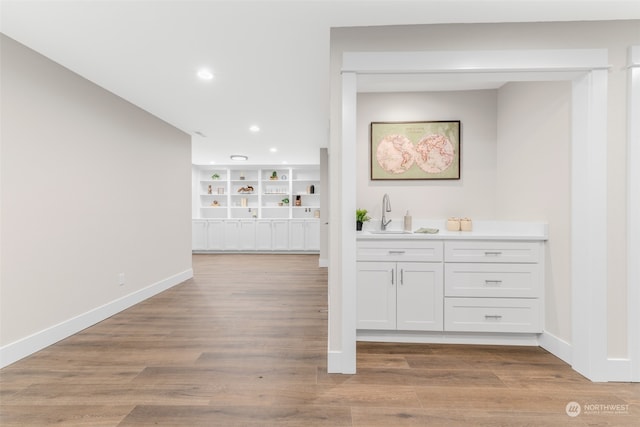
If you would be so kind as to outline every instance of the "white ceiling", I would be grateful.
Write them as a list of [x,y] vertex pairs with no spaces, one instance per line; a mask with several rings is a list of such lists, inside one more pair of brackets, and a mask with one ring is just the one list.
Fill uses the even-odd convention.
[[[318,163],[319,147],[328,146],[329,124],[329,37],[331,27],[444,23],[640,19],[640,0],[564,1],[503,0],[341,1],[242,1],[153,1],[149,0],[127,1],[2,1],[0,5],[0,31],[193,136],[193,162],[197,164],[228,164],[230,154],[247,154],[251,164],[301,164]],[[446,88],[446,77],[435,87],[417,76],[403,80],[403,86],[389,86],[389,80],[379,77],[363,82],[363,90],[376,91],[399,90],[433,90]],[[478,81],[470,77],[465,86],[456,80],[457,89],[500,87],[501,81]],[[212,81],[200,81],[195,74],[202,67],[210,68],[216,76]],[[260,133],[249,132],[249,125],[260,125]]]

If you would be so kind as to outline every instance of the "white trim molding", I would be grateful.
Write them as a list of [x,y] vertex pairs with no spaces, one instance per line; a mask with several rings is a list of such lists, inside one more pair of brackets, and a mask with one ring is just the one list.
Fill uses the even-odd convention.
[[628,293],[627,297],[628,327],[628,340],[630,363],[630,373],[631,381],[640,382],[640,309],[640,262],[640,224],[638,220],[640,215],[640,80],[640,45],[628,47],[628,80],[627,149],[627,277]]
[[123,297],[115,300],[77,316],[4,346],[0,348],[0,369],[17,361],[102,321],[118,313],[193,277],[193,269],[188,269]]
[[[547,346],[560,352],[562,360],[570,360],[576,370],[593,381],[608,381],[607,371],[611,364],[607,357],[607,318],[606,305],[607,271],[606,234],[607,178],[606,135],[608,50],[604,49],[560,49],[556,50],[457,51],[401,52],[347,52],[343,54],[342,79],[342,172],[342,206],[338,207],[344,220],[353,218],[355,194],[354,165],[356,140],[355,136],[356,104],[358,78],[370,75],[386,75],[390,79],[401,79],[403,74],[422,74],[426,79],[432,74],[464,73],[484,78],[498,74],[503,81],[537,81],[553,79],[572,82],[572,225],[572,342],[569,350],[566,345],[551,345],[552,339],[546,339]],[[355,235],[352,220],[341,225],[342,253],[345,257],[340,280],[343,318],[341,328],[343,348],[354,348],[356,300],[355,289]],[[343,351],[343,366],[355,367],[355,352]]]

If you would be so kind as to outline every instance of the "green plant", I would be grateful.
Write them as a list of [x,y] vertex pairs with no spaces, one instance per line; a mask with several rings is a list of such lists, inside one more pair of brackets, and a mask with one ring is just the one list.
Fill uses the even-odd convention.
[[366,214],[369,212],[365,209],[357,209],[356,212],[356,222],[365,222],[370,220],[371,218]]
[[289,199],[288,198],[284,198],[283,200],[282,198],[282,203],[286,205],[290,204],[289,203]]
[[216,180],[220,178],[220,175],[216,173],[215,173],[210,177],[214,180]]

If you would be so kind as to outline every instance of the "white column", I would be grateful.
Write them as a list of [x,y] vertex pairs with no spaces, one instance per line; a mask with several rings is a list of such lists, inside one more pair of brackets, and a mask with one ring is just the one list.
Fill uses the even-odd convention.
[[593,381],[606,381],[607,339],[607,240],[606,236],[607,150],[606,125],[607,119],[607,70],[594,70],[573,81],[572,112],[572,199],[571,207],[572,241],[572,368]]
[[341,217],[340,232],[342,243],[342,373],[351,374],[356,372],[356,240],[355,221],[356,199],[356,174],[354,165],[356,164],[356,108],[357,96],[356,73],[346,71],[342,76],[342,138],[341,181],[342,185],[341,200]]

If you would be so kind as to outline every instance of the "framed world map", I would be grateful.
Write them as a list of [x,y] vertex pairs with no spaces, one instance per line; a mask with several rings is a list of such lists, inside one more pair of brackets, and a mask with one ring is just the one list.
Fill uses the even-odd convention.
[[460,142],[461,128],[460,121],[421,121],[419,122],[372,122],[370,131],[371,141],[371,180],[405,180],[460,179]]

